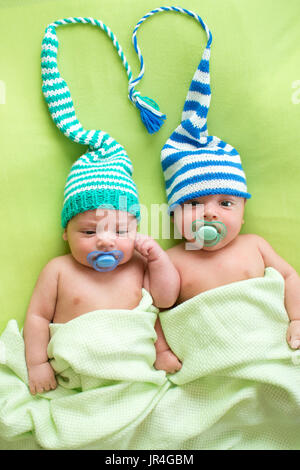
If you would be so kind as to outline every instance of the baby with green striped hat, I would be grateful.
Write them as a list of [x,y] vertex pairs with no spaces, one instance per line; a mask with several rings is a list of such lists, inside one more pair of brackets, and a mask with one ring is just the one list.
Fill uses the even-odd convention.
[[[56,33],[57,26],[78,23],[85,23],[99,26],[112,39],[129,77],[131,73],[128,63],[116,38],[107,26],[100,21],[90,18],[70,18],[52,23],[46,29],[42,45],[42,89],[52,117],[59,129],[71,140],[88,146],[88,150],[73,165],[66,181],[62,214],[63,239],[68,242],[71,253],[51,260],[41,272],[34,290],[27,313],[24,328],[25,350],[30,392],[34,394],[56,388],[56,377],[47,357],[47,347],[49,340],[49,323],[66,323],[85,313],[103,309],[122,309],[131,310],[138,307],[146,294],[143,288],[149,292],[157,308],[167,308],[174,304],[179,292],[179,276],[168,256],[152,238],[137,233],[140,211],[137,188],[132,178],[132,164],[124,148],[108,134],[99,130],[85,130],[77,119],[69,89],[59,72],[57,62],[58,39]],[[157,332],[155,367],[174,372],[182,366],[177,358],[165,345],[160,327]],[[150,122],[149,109],[142,118]],[[136,101],[140,103],[141,99],[135,96]],[[148,108],[152,100],[146,102]]]

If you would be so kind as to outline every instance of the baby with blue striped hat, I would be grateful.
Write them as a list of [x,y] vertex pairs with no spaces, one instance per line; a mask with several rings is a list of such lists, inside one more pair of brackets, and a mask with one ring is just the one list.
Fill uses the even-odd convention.
[[[29,305],[24,326],[24,340],[30,392],[34,394],[56,388],[56,377],[47,356],[47,347],[49,340],[49,323],[65,323],[87,313],[103,309],[142,310],[142,305],[155,303],[147,307],[152,312],[174,305],[179,289],[179,276],[167,255],[153,239],[136,233],[140,215],[140,208],[137,189],[132,177],[133,167],[125,149],[107,133],[99,130],[85,130],[76,116],[69,88],[59,71],[57,62],[58,42],[56,31],[57,26],[72,24],[88,24],[100,27],[109,36],[118,52],[130,80],[131,74],[129,65],[115,36],[105,24],[92,18],[69,18],[51,23],[46,29],[42,45],[42,89],[52,117],[59,130],[71,140],[88,146],[88,150],[73,164],[66,181],[61,219],[64,231],[63,239],[69,243],[70,253],[51,260],[40,274]],[[151,129],[155,123],[150,109],[154,101],[140,97],[138,93],[131,93],[131,98],[140,110],[142,119]],[[173,354],[172,369],[178,369],[182,366]],[[157,359],[161,356],[158,341],[156,345]],[[159,361],[154,364],[159,369]],[[153,327],[153,339],[156,335]],[[158,112],[155,106],[155,117]]]
[[236,149],[219,138],[208,134],[207,119],[211,98],[210,75],[209,71],[212,37],[210,30],[198,14],[184,8],[164,6],[156,9],[143,16],[136,26],[133,33],[133,43],[141,63],[140,74],[132,83],[135,87],[144,75],[144,62],[137,40],[137,30],[149,18],[158,13],[169,12],[185,14],[198,21],[206,33],[207,41],[201,60],[192,80],[183,109],[181,122],[168,139],[161,152],[161,161],[165,182],[169,211],[174,218],[175,225],[185,241],[168,250],[168,254],[180,274],[181,286],[177,304],[182,303],[202,292],[235,282],[264,276],[266,267],[272,267],[281,273],[285,280],[285,303],[290,322],[287,337],[289,345],[293,348],[300,348],[300,279],[297,273],[286,261],[281,258],[263,238],[253,234],[240,234],[246,201],[250,198],[240,156]]

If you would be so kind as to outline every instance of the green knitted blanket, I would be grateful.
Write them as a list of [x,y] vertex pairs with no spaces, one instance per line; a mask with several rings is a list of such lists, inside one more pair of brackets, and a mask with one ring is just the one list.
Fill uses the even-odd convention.
[[15,321],[11,320],[0,338],[0,449],[247,449],[300,449],[300,352],[291,350],[285,340],[288,318],[284,306],[284,281],[280,274],[272,268],[267,268],[264,277],[237,282],[205,292],[172,309],[162,312],[160,316],[168,343],[184,364],[182,369],[172,376],[152,368],[155,357],[154,341],[156,337],[154,328],[157,312],[147,291],[143,290],[143,298],[135,310],[103,310],[87,313],[65,324],[50,324],[51,339],[48,348],[48,355],[56,372],[59,385],[56,390],[32,397],[28,389],[23,337]]

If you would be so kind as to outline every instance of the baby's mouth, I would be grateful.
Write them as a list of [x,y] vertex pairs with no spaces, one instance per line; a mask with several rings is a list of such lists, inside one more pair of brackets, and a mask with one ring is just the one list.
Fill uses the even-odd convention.
[[197,241],[202,243],[206,247],[213,246],[220,242],[220,241],[226,237],[227,231],[225,224],[220,221],[211,222],[204,220],[195,220],[192,225],[192,231],[195,235]]
[[[211,226],[215,228],[220,235],[221,231],[221,230],[218,224],[216,223],[212,223],[214,222],[210,223],[209,222],[209,226]],[[204,225],[208,225],[205,221]]]
[[117,267],[122,260],[124,256],[123,252],[119,250],[114,250],[110,251],[93,251],[87,255],[87,260],[96,271],[104,272],[111,271]]

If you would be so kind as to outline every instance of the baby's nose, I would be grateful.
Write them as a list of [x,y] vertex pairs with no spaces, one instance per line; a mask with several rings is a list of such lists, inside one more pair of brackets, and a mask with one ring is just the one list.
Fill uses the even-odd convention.
[[107,234],[102,234],[97,237],[97,243],[96,241],[97,247],[98,249],[109,250],[115,247],[115,241],[114,239],[111,235]]
[[204,219],[209,220],[217,219],[217,212],[216,208],[214,204],[205,204],[204,207]]

